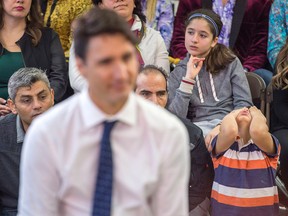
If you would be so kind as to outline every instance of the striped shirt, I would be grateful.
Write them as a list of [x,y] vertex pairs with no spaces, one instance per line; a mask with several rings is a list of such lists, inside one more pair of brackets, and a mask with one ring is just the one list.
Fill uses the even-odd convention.
[[[272,136],[277,153],[273,155],[267,154],[259,149],[251,140],[241,148],[239,148],[238,141],[234,142],[228,150],[217,155],[213,155],[213,160],[215,172],[215,178],[213,184],[211,197],[212,215],[220,216],[259,216],[269,216],[278,215],[278,193],[275,181],[277,163],[280,151],[280,146],[278,140]],[[216,145],[217,137],[215,137],[212,142],[213,150]]]

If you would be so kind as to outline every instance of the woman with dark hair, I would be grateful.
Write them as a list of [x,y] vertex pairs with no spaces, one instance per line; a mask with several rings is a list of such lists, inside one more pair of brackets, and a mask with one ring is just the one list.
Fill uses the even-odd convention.
[[[131,27],[131,29],[139,39],[139,44],[137,45],[138,57],[139,62],[142,67],[145,65],[150,64],[156,65],[165,69],[168,74],[170,71],[170,67],[168,57],[168,53],[164,41],[159,32],[158,32],[151,28],[146,26],[146,18],[142,11],[141,0],[120,0],[116,1],[106,0],[93,0],[93,4],[100,7],[113,10],[126,20]],[[76,92],[81,90],[87,86],[86,82],[82,76],[80,75],[76,66],[75,56],[73,46],[70,50],[69,73],[70,83],[72,87]]]
[[45,71],[55,93],[55,101],[59,103],[65,91],[67,82],[67,72],[64,55],[58,36],[55,32],[48,28],[43,28],[43,24],[38,0],[0,0],[0,116],[7,114],[11,111],[6,105],[6,100],[8,97],[8,93],[7,89],[8,81],[12,74],[20,68],[25,67],[33,67],[40,68]]
[[286,39],[286,42],[280,51],[276,59],[275,70],[276,75],[272,78],[273,92],[273,102],[271,124],[271,131],[278,139],[281,144],[280,165],[281,169],[281,173],[282,179],[287,189],[288,189],[288,141],[287,137],[288,131],[288,112],[287,114],[288,106],[288,62],[287,58],[288,54],[288,39]]

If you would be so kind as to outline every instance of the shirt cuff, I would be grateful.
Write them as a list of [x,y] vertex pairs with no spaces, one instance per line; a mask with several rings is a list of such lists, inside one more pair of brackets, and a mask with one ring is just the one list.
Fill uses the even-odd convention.
[[183,77],[181,81],[181,83],[179,89],[183,92],[191,94],[195,83],[195,80],[191,79],[190,79]]

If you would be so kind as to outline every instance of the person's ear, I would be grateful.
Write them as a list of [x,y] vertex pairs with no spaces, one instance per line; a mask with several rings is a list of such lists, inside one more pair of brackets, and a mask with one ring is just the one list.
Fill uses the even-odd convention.
[[218,42],[218,37],[215,37],[212,42],[211,48],[212,47],[214,47]]
[[18,114],[15,104],[11,99],[8,99],[7,102],[8,107],[10,108],[13,114]]
[[52,106],[53,106],[55,102],[54,101],[54,89],[51,88],[50,91],[51,96],[52,98],[51,97],[52,102]]

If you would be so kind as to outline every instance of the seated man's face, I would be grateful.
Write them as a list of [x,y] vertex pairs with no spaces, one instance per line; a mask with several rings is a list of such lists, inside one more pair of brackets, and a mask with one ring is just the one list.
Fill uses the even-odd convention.
[[161,73],[152,72],[146,73],[148,74],[141,73],[138,75],[136,83],[136,94],[140,95],[158,105],[162,107],[165,107],[167,103],[168,97],[166,80],[165,79]]
[[11,107],[14,114],[18,114],[21,120],[24,130],[26,131],[29,126],[34,118],[47,110],[54,105],[54,93],[53,89],[49,89],[47,85],[42,81],[37,81],[30,87],[22,87],[18,89],[14,102],[10,101],[10,107]]

